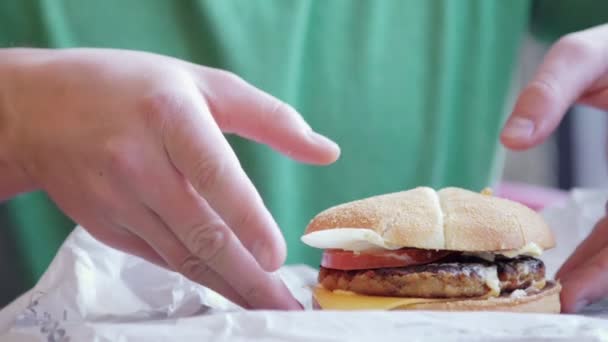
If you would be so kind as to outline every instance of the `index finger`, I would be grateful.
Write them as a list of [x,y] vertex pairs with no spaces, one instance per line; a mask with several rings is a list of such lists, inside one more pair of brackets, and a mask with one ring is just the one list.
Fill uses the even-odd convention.
[[514,149],[526,149],[543,142],[556,128],[570,106],[576,102],[586,90],[608,70],[608,24],[594,28],[568,35],[559,40],[549,51],[531,82],[525,87],[518,99],[511,115],[507,121],[501,135],[501,140],[505,146]]

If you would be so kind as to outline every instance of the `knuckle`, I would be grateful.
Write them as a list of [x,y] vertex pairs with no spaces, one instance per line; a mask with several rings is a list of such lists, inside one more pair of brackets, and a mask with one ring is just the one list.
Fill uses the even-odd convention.
[[255,286],[247,286],[243,291],[243,295],[242,293],[243,298],[245,298],[250,301],[255,301],[256,298],[261,297],[261,292],[259,287]]
[[269,103],[269,113],[274,117],[282,117],[286,116],[283,114],[289,113],[294,111],[292,107],[286,103],[280,100],[276,99],[272,99]]
[[269,288],[269,284],[273,284],[276,279],[271,275],[266,277],[262,280],[255,281],[251,281],[242,284],[242,287],[239,292],[241,293],[242,297],[247,299],[250,302],[257,302],[269,296],[272,291],[273,293],[272,287]]
[[204,262],[197,257],[193,255],[189,255],[186,259],[180,262],[176,270],[178,272],[183,275],[187,278],[196,282],[203,282],[211,276],[213,275],[212,269]]
[[572,55],[574,59],[580,59],[587,58],[594,55],[597,51],[597,43],[589,39],[583,34],[579,32],[575,33],[568,34],[559,39],[559,40],[556,44],[556,48]]
[[559,98],[559,91],[558,84],[555,80],[555,77],[551,74],[546,72],[539,75],[528,87],[528,91],[532,92],[534,95],[543,99],[550,99]]
[[310,128],[299,113],[288,104],[267,94],[263,94],[264,99],[260,107],[260,111],[263,115],[263,119],[253,122],[252,125],[255,125],[255,131],[259,131],[261,136],[266,136],[270,134],[279,127],[285,130],[291,130],[301,128],[306,129]]
[[128,180],[138,176],[137,157],[136,149],[129,143],[112,139],[105,142],[103,149],[104,149],[103,153],[107,162],[107,166],[110,174],[116,174],[122,177],[127,177]]
[[273,97],[266,95],[271,98],[266,103],[266,107],[264,110],[267,114],[269,119],[276,123],[273,125],[266,125],[267,127],[274,126],[296,128],[310,130],[311,128],[300,113],[293,107],[289,104]]
[[219,80],[233,84],[240,84],[245,82],[241,77],[234,73],[233,72],[221,69],[214,69],[213,71],[218,80]]
[[184,105],[185,97],[179,91],[161,91],[142,97],[139,104],[139,111],[143,117],[144,122],[150,126],[156,126],[164,124],[167,120],[176,114],[184,111]]
[[282,124],[289,122],[295,118],[290,114],[295,111],[289,105],[282,101],[275,99],[269,101],[268,109],[267,111],[271,120],[275,120]]
[[226,163],[222,157],[212,155],[199,159],[194,165],[192,175],[193,179],[191,180],[195,188],[200,191],[204,189],[208,189],[216,184],[222,176],[227,168]]
[[188,232],[186,244],[192,253],[206,263],[212,262],[217,256],[221,254],[224,249],[227,245],[228,239],[228,232],[222,223],[216,221],[201,225],[195,227]]
[[239,213],[236,218],[234,222],[237,228],[238,227],[248,227],[253,226],[255,222],[257,217],[257,213],[254,209],[250,208],[246,208],[248,209],[239,210]]

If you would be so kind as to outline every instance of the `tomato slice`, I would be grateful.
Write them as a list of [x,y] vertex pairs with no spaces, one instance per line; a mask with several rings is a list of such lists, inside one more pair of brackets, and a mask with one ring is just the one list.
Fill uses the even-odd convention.
[[342,270],[351,270],[402,267],[429,263],[445,257],[454,252],[446,251],[438,251],[409,248],[402,248],[404,249],[362,252],[356,253],[350,251],[338,250],[325,250],[322,258],[321,265],[326,268]]

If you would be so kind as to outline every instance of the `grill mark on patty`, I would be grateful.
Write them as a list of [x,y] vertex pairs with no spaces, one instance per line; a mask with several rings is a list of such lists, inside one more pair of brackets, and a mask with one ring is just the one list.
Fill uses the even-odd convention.
[[524,289],[544,281],[545,273],[545,268],[542,261],[531,257],[521,257],[514,259],[497,259],[494,263],[473,257],[460,256],[451,257],[435,263],[405,267],[347,271],[337,270],[321,267],[319,275],[319,282],[328,290],[343,290],[370,295],[405,297],[442,298],[476,297],[488,295],[491,291],[486,282],[486,273],[497,271],[501,292],[511,292],[517,289]]
[[[544,280],[545,274],[545,265],[541,260],[529,257],[516,259],[514,260],[522,260],[519,262],[513,262],[512,259],[497,259],[495,263],[497,265],[498,277],[500,282],[501,290],[507,292],[511,292],[517,289],[524,289],[534,285],[534,283]],[[538,276],[542,274],[542,278]]]

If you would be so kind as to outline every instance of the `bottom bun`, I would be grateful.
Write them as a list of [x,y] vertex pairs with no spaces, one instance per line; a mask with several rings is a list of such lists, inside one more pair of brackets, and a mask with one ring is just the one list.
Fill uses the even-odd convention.
[[[492,311],[511,312],[534,313],[560,313],[561,309],[560,300],[560,295],[561,287],[559,283],[551,282],[547,282],[547,285],[541,291],[517,297],[506,295],[485,299],[472,299],[448,301],[443,301],[420,303],[394,307],[389,310],[417,310],[440,311]],[[326,310],[331,310],[331,308],[322,308],[313,296],[313,305],[315,309]]]
[[515,298],[508,296],[495,297],[483,300],[465,300],[445,302],[415,304],[404,308],[396,308],[396,310],[428,310],[451,311],[502,311],[517,312],[540,313],[558,313],[561,311],[560,298],[561,285],[557,283],[548,282],[545,288],[539,292]]

